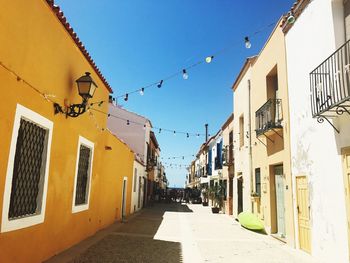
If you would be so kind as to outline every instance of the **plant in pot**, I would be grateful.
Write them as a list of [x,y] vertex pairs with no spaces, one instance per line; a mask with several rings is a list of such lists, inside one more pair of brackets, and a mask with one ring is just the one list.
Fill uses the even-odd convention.
[[211,193],[213,198],[213,202],[212,211],[214,213],[220,213],[218,212],[222,209],[224,201],[224,189],[221,185],[217,184],[211,188]]
[[208,206],[208,190],[207,188],[203,188],[201,192],[202,194],[203,200],[202,205],[204,206]]
[[254,202],[256,202],[260,200],[260,194],[254,191],[252,191],[251,194],[251,200]]

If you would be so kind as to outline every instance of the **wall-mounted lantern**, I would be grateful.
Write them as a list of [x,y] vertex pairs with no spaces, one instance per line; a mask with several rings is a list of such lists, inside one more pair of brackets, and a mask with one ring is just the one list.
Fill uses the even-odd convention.
[[54,110],[55,114],[59,113],[63,113],[70,117],[77,117],[85,112],[86,112],[86,108],[88,100],[93,97],[97,86],[96,84],[91,77],[89,72],[86,72],[84,76],[82,76],[78,79],[76,81],[78,88],[79,95],[81,96],[83,100],[82,103],[78,104],[72,104],[66,107],[66,108],[65,112],[60,105],[56,103],[54,103]]

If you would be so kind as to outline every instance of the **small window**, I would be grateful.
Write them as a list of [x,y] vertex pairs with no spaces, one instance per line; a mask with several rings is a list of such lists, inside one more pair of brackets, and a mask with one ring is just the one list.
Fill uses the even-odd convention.
[[243,147],[244,145],[244,116],[242,116],[244,115],[240,116],[239,121],[239,132],[240,138],[239,136],[240,140],[240,147]]
[[73,206],[72,209],[73,213],[82,211],[88,209],[89,205],[90,188],[91,181],[92,165],[94,144],[83,137],[79,137],[78,150],[77,158],[76,171],[74,186]]
[[30,226],[44,222],[49,165],[50,151],[53,123],[40,115],[20,105],[17,106],[10,151],[4,194],[1,232],[5,232]]
[[133,192],[136,192],[137,184],[136,186],[137,182],[137,168],[135,168],[134,171],[134,183]]
[[255,191],[259,197],[260,195],[261,197],[261,177],[260,168],[256,168],[255,171]]

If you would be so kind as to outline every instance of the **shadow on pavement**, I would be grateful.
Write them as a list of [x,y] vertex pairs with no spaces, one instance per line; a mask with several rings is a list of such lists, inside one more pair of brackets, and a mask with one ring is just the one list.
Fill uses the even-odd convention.
[[139,215],[124,223],[116,230],[112,231],[102,239],[95,243],[82,253],[69,262],[74,263],[90,262],[117,263],[121,262],[126,263],[153,263],[162,262],[176,263],[183,262],[182,255],[181,243],[177,242],[172,242],[160,240],[155,240],[154,238],[163,220],[163,217],[166,212],[192,212],[187,205],[176,203],[156,203],[151,207],[145,208]]

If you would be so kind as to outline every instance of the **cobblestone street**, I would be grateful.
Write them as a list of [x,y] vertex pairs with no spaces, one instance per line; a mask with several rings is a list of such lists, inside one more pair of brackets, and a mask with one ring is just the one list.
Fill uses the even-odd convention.
[[190,263],[197,262],[236,262],[243,263],[248,262],[285,263],[309,263],[314,262],[311,257],[304,253],[291,248],[269,236],[256,233],[244,229],[230,216],[219,214],[212,214],[210,208],[199,205],[163,204],[156,204],[152,207],[145,209],[122,224],[117,223],[70,249],[49,260],[48,263],[63,262],[128,262],[132,263],[141,262],[186,262]]

